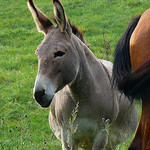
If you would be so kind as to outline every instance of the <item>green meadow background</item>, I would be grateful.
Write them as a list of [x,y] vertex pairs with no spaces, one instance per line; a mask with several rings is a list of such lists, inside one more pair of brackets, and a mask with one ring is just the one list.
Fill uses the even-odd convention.
[[[37,72],[37,58],[34,53],[37,47],[41,42],[44,36],[43,34],[37,32],[37,30],[31,15],[27,7],[27,0],[0,0],[0,150],[40,150],[44,149],[49,150],[61,150],[61,144],[52,133],[49,127],[48,118],[49,109],[43,109],[33,100],[32,93],[35,79]],[[133,17],[143,12],[150,7],[150,0],[61,0],[65,9],[67,15],[71,22],[75,24],[84,32],[84,36],[91,49],[96,57],[113,61],[113,52],[118,40],[125,30],[128,24]],[[52,0],[35,0],[36,5],[49,17],[53,15]],[[126,142],[121,145],[119,150],[126,150],[132,138],[131,136]],[[139,116],[141,112],[141,103],[137,104]]]

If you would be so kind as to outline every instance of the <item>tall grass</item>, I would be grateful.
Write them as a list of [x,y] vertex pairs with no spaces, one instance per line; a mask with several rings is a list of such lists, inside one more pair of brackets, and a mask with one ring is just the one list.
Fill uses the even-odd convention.
[[[11,149],[42,149],[59,150],[61,149],[61,143],[54,137],[50,143],[53,134],[48,125],[48,115],[49,109],[41,109],[32,98],[32,91],[37,71],[37,59],[33,52],[41,42],[43,38],[43,35],[37,32],[36,28],[30,13],[27,7],[27,0],[17,0],[13,1],[9,0],[0,0],[0,73],[0,116],[1,120],[0,129],[0,149],[8,150]],[[132,17],[149,8],[149,0],[76,0],[62,0],[65,10],[67,15],[73,23],[83,30],[86,41],[91,45],[90,47],[95,56],[113,61],[113,52],[117,42],[127,26],[128,23]],[[35,0],[36,5],[49,17],[49,16],[53,15],[52,2],[49,0]],[[131,138],[119,148],[122,150],[126,150]],[[139,115],[141,110],[139,104],[138,106]]]

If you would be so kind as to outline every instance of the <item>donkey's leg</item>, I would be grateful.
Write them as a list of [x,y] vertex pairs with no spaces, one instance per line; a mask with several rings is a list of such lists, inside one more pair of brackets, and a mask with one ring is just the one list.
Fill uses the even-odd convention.
[[[118,150],[119,148],[119,144],[117,144],[118,142],[117,143],[113,143],[113,141],[112,140],[108,138],[109,139],[107,144],[105,148],[105,150]],[[115,136],[114,137],[113,135],[114,139],[116,139]]]
[[78,150],[78,145],[74,145],[70,147],[72,148],[68,147],[65,143],[62,143],[62,149],[65,150]]
[[119,149],[119,145],[109,148],[106,148],[106,150],[118,150]]
[[67,143],[65,143],[67,142],[63,140],[61,141],[62,143],[62,150],[70,150],[70,148],[69,148]]
[[61,138],[62,146],[62,150],[70,150],[70,149],[67,142],[67,134],[66,130],[62,129],[61,132]]
[[78,150],[78,145],[76,144],[74,144],[71,148],[70,150]]
[[[74,141],[73,142],[74,144],[73,144],[69,146],[69,143],[67,142],[69,140],[67,139],[67,130],[63,130],[61,131],[61,142],[62,142],[62,148],[63,150],[78,150],[78,145],[74,143]],[[72,140],[73,140],[73,139]]]
[[114,150],[118,150],[119,149],[119,145],[118,145],[114,147]]
[[102,132],[98,133],[94,140],[92,148],[92,150],[105,150],[105,146],[107,145],[108,141],[108,135],[106,131],[100,131]]

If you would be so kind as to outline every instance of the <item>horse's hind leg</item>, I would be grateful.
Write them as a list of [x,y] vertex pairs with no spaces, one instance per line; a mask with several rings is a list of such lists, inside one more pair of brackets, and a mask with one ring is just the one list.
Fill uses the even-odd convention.
[[140,122],[135,136],[131,144],[130,145],[128,150],[150,150],[150,118],[149,120],[150,113],[149,108],[150,110],[150,104],[149,100],[146,100],[146,103],[143,99],[142,101],[142,113]]
[[132,142],[131,142],[129,147],[128,150],[142,150],[142,142],[141,129],[141,120],[138,127],[138,128],[136,132],[136,134]]

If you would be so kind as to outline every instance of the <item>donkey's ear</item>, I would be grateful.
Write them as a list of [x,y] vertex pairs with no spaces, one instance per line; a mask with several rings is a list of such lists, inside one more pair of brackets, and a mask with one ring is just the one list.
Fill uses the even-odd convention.
[[33,0],[28,0],[28,7],[32,14],[34,20],[36,24],[37,28],[39,32],[44,32],[42,33],[47,34],[49,28],[53,25],[49,19],[37,8],[35,6],[33,2]]
[[72,30],[70,25],[66,17],[64,9],[60,1],[58,0],[53,0],[53,4],[55,17],[56,20],[61,32],[68,32],[66,33],[71,34]]

